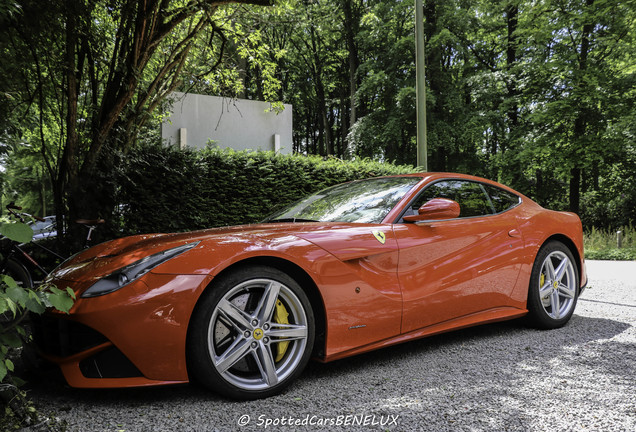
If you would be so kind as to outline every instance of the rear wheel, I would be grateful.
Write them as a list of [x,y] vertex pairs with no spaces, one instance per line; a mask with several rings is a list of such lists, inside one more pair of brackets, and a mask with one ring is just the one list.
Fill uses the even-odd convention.
[[33,284],[31,276],[27,269],[19,262],[11,258],[7,261],[5,269],[2,273],[12,277],[16,282],[20,286],[26,289],[33,288]]
[[534,326],[545,329],[557,328],[566,324],[572,316],[577,300],[579,288],[579,276],[573,255],[563,243],[556,241],[552,241],[543,246],[538,254],[533,267],[528,295],[528,307],[530,321]]
[[272,268],[261,266],[254,266],[237,271],[225,276],[209,289],[193,314],[188,342],[190,370],[194,377],[208,388],[230,397],[241,399],[255,399],[270,396],[283,390],[302,372],[310,357],[314,339],[314,317],[308,298],[298,284],[286,274]]

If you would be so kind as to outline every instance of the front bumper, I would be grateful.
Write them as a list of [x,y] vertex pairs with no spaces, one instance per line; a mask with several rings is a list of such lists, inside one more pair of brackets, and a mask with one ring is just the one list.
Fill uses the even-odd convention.
[[[52,310],[41,317],[34,317],[34,340],[38,350],[44,358],[58,365],[69,385],[80,388],[99,388],[134,387],[188,382],[186,362],[186,345],[188,324],[197,299],[210,280],[209,276],[197,275],[166,275],[149,273],[140,279],[116,292],[93,298],[83,298],[79,297],[68,315]],[[69,281],[53,281],[60,289],[69,286],[78,294],[85,288]]]

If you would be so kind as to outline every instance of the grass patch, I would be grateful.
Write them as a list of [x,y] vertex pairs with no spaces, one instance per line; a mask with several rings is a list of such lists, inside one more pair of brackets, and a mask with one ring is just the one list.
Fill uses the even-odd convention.
[[[585,259],[602,260],[636,260],[636,230],[632,225],[615,230],[601,230],[593,227],[584,233],[585,255]],[[617,248],[617,231],[621,231],[623,234],[622,248]]]

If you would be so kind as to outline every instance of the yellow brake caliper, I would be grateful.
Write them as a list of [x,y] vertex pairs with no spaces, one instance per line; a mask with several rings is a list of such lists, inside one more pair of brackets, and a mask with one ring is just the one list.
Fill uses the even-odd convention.
[[[289,324],[288,318],[289,314],[287,310],[281,301],[277,300],[276,304],[275,311],[273,318],[274,322],[281,324]],[[289,341],[277,342],[277,354],[274,362],[279,362],[285,354],[289,344]]]
[[[546,277],[545,273],[541,273],[540,277],[540,281],[539,288],[542,289],[545,283]],[[546,306],[550,305],[547,302],[547,300],[548,296],[544,297],[543,297],[540,299],[542,303]]]

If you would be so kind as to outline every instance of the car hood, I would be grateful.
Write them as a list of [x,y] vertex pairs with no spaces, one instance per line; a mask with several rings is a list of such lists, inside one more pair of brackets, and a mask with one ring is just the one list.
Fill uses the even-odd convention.
[[[343,261],[360,258],[397,248],[390,225],[310,222],[304,223],[273,223],[216,228],[184,233],[138,235],[112,240],[83,251],[68,260],[52,273],[51,278],[78,281],[95,280],[108,275],[114,271],[150,255],[186,244],[197,243],[196,247],[182,254],[184,262],[179,267],[181,273],[197,273],[195,259],[187,261],[186,257],[195,257],[201,253],[207,253],[220,261],[228,256],[219,255],[236,254],[249,248],[252,252],[262,250],[264,255],[269,250],[280,248],[284,244],[301,239],[325,250]],[[162,265],[152,272],[161,272]]]

